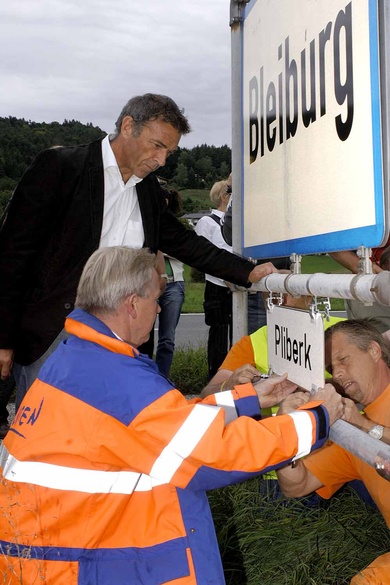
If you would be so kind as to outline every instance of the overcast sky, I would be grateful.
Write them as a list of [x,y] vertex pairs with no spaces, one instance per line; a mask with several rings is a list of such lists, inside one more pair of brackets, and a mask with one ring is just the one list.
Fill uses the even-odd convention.
[[190,148],[198,144],[231,145],[231,116],[229,0],[1,0],[0,6],[0,75],[2,88],[0,94],[0,117],[14,116],[38,122],[71,119],[99,126],[103,131],[112,132],[116,119],[127,100],[134,95],[150,92],[170,95],[184,110],[194,131],[179,143]]

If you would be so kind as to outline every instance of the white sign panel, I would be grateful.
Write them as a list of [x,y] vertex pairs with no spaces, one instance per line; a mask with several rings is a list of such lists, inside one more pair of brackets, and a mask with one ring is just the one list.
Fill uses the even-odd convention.
[[289,380],[308,390],[316,390],[324,385],[324,329],[322,316],[319,312],[312,316],[306,311],[277,306],[273,306],[267,313],[267,330],[269,367],[272,372],[281,375],[287,372]]
[[253,0],[246,7],[243,28],[242,105],[243,110],[242,197],[243,205],[242,214],[243,254],[258,257],[288,255],[293,252],[304,254],[356,248],[361,245],[372,247],[380,245],[387,235],[383,181],[383,162],[378,0]]

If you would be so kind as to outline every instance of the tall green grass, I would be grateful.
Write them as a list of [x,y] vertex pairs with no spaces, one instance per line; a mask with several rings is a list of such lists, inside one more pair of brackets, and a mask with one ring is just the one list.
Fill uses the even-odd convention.
[[190,346],[182,348],[175,349],[173,360],[170,372],[170,378],[181,392],[188,395],[199,394],[202,389],[206,386],[208,379],[207,355],[205,347],[194,348]]
[[307,507],[303,500],[288,499],[271,500],[261,493],[260,484],[268,481],[259,477],[242,484],[210,492],[209,497],[222,557],[227,585],[347,585],[352,577],[376,558],[390,549],[390,535],[381,514],[363,502],[352,488],[347,487],[328,501],[323,500],[319,506]]

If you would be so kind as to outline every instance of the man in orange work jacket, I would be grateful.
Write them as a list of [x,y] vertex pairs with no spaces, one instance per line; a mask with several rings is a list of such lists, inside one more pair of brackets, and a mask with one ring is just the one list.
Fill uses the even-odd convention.
[[87,262],[79,284],[75,310],[67,318],[65,326],[69,336],[48,359],[23,401],[4,443],[1,454],[0,521],[0,573],[8,584],[89,585],[154,585],[173,582],[177,585],[225,583],[206,491],[241,481],[279,465],[284,465],[323,445],[328,435],[329,425],[342,414],[341,396],[328,386],[302,408],[287,415],[260,421],[260,404],[269,408],[296,389],[281,376],[264,382],[257,390],[249,383],[204,399],[186,400],[158,370],[154,362],[135,348],[146,341],[159,309],[157,302],[160,290],[154,257],[146,250],[112,247],[97,250]]

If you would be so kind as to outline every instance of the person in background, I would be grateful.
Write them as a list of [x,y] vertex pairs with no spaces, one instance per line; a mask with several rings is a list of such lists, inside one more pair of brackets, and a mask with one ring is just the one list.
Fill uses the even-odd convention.
[[[209,327],[207,348],[208,370],[209,380],[214,376],[231,346],[232,340],[232,293],[226,282],[222,279],[206,273],[205,278],[206,282],[204,296],[204,302],[205,322]],[[204,237],[219,248],[231,251],[232,247],[227,244],[222,237],[220,224],[230,197],[227,181],[217,181],[210,190],[210,197],[213,207],[209,216],[203,216],[198,222],[195,228],[197,234]]]
[[200,270],[245,286],[260,279],[275,269],[271,264],[256,265],[214,246],[204,238],[200,238],[164,209],[159,181],[152,173],[165,164],[167,157],[175,151],[182,136],[191,132],[188,120],[173,100],[166,96],[149,93],[129,99],[116,121],[114,133],[87,145],[52,148],[39,153],[18,184],[0,222],[0,272],[2,279],[0,290],[0,377],[7,378],[13,369],[17,386],[16,409],[44,362],[66,335],[63,329],[65,318],[73,309],[77,286],[84,265],[94,250],[120,244],[135,248],[147,247],[155,253],[160,250]]
[[[165,267],[163,277],[165,277],[167,282],[165,290],[159,299],[160,309],[158,320],[158,341],[156,355],[156,362],[160,371],[164,376],[169,377],[170,368],[172,363],[175,345],[175,333],[180,317],[181,311],[185,296],[184,267],[182,262],[166,254],[164,255]],[[163,188],[163,195],[168,209],[173,215],[178,216],[182,210],[182,202],[180,194],[177,190]]]
[[148,337],[159,310],[158,300],[160,289],[155,257],[146,250],[134,250],[122,246],[98,249],[86,262],[77,291],[76,308],[67,318],[65,326],[69,336],[48,359],[26,395],[1,448],[0,457],[0,538],[2,545],[0,573],[7,584],[34,583],[93,585],[112,583],[116,585],[171,583],[178,585],[224,584],[224,576],[206,491],[246,480],[268,468],[287,463],[322,446],[327,439],[329,426],[342,415],[341,397],[330,384],[318,392],[315,402],[308,403],[292,414],[261,420],[261,406],[273,406],[297,388],[282,376],[266,380],[255,388],[250,384],[206,398],[188,400],[159,372],[156,363],[136,350]]
[[[336,324],[325,331],[325,349],[327,369],[344,392],[344,412],[342,418],[366,432],[378,441],[378,448],[382,440],[390,445],[390,351],[376,327],[367,320],[346,320]],[[357,479],[362,480],[390,528],[390,483],[379,475],[375,468],[335,443],[330,443],[317,453],[296,461],[293,466],[288,466],[278,470],[277,474],[282,491],[289,497],[298,497],[315,491],[324,498],[329,499],[344,483]],[[390,553],[385,553],[352,579],[351,585],[390,584]],[[365,413],[361,414],[358,405],[362,405]],[[286,399],[284,413],[288,412]],[[307,393],[306,400],[311,399]]]

